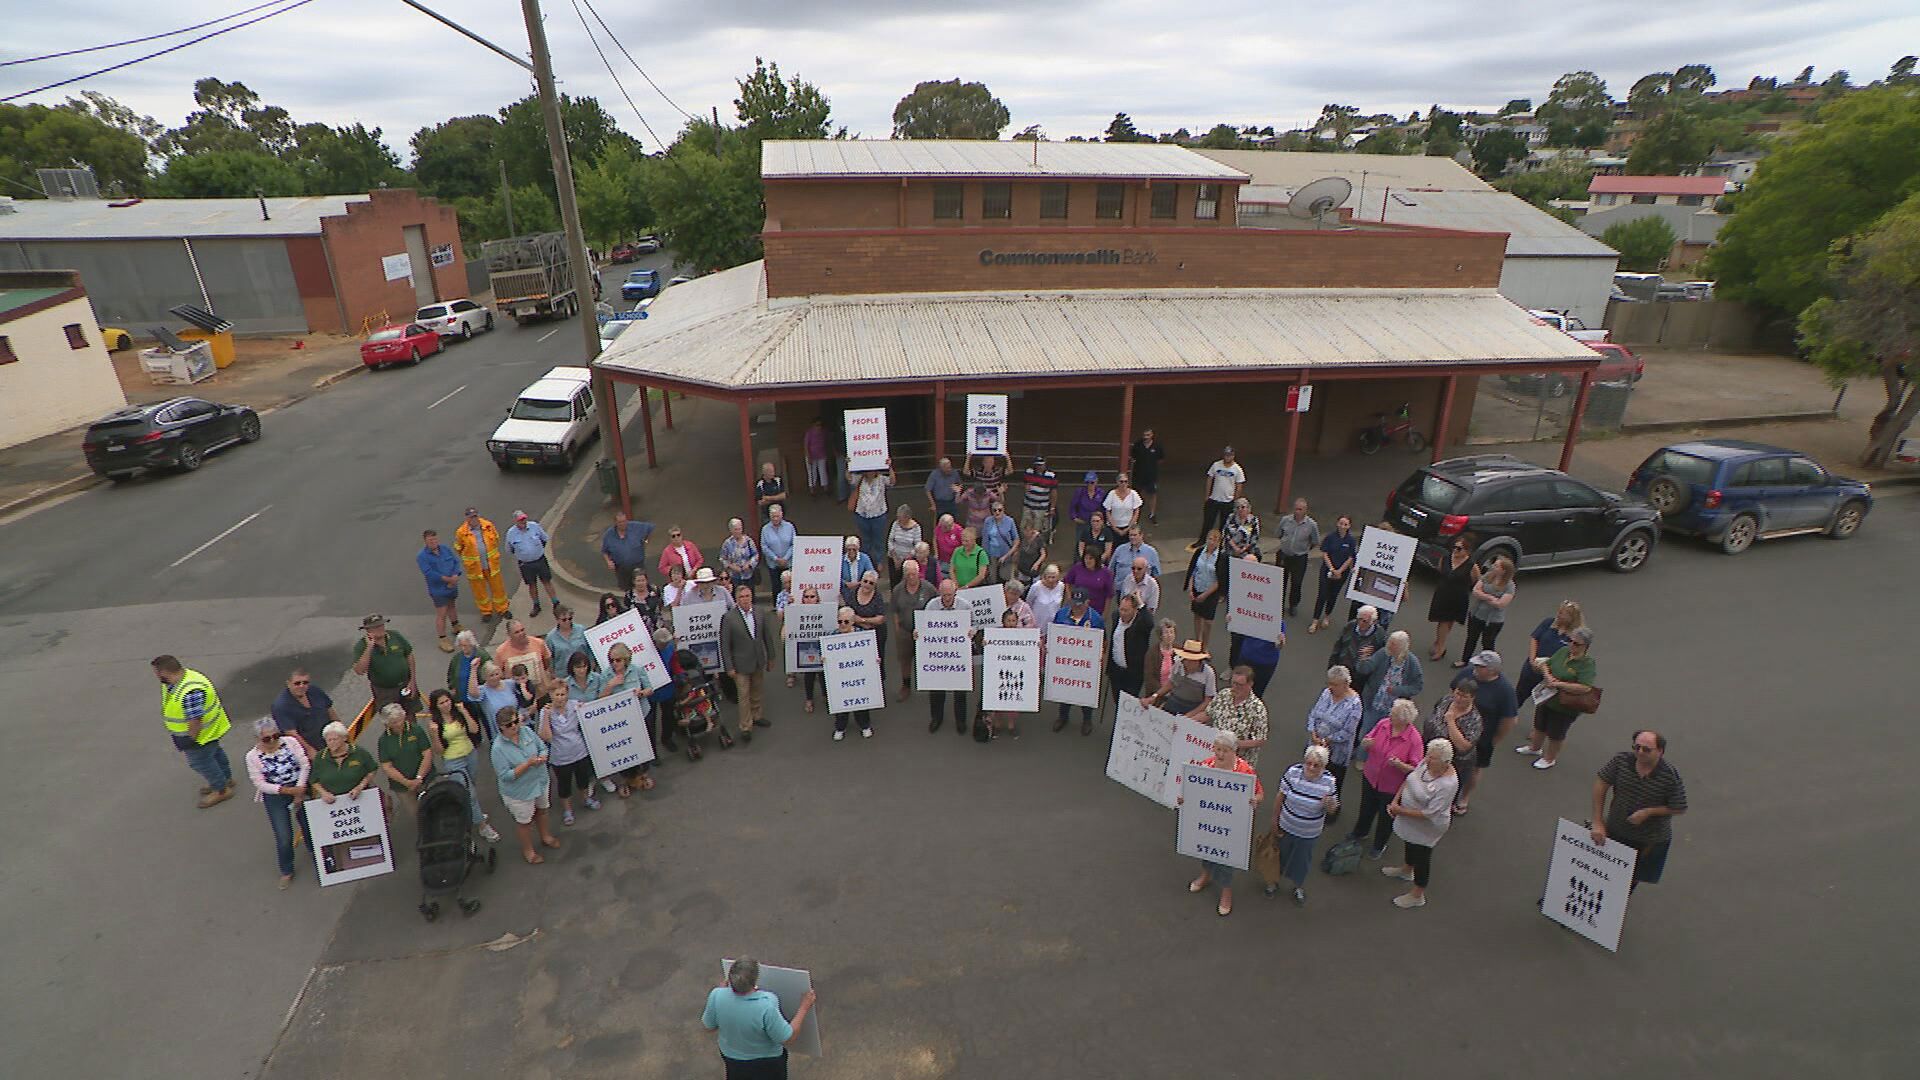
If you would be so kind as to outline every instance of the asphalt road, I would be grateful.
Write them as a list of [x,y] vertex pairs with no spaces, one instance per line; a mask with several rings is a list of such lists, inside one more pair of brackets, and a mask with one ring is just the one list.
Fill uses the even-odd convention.
[[149,657],[170,651],[215,679],[236,726],[225,745],[243,784],[251,720],[263,714],[293,665],[306,664],[348,718],[366,699],[364,680],[346,676],[350,647],[365,612],[386,612],[420,648],[423,687],[444,681],[422,583],[411,559],[427,526],[450,538],[466,505],[477,505],[504,530],[515,508],[541,515],[568,480],[554,471],[497,471],[482,445],[519,390],[552,365],[581,360],[577,320],[519,327],[504,319],[497,330],[451,346],[417,366],[364,373],[264,418],[262,441],[213,455],[196,474],[155,476],[91,490],[0,527],[0,677],[14,738],[42,767],[20,770],[0,832],[0,949],[7,957],[0,1009],[9,1070],[20,1074],[249,1076],[258,1066],[347,900],[345,889],[315,890],[308,865],[294,891],[276,892],[265,824],[249,793],[205,813],[192,807],[197,782],[164,737]]

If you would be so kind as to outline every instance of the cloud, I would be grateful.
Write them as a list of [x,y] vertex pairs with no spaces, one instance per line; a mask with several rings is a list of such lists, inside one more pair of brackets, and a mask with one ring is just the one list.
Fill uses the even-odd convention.
[[[1013,130],[1038,122],[1052,138],[1101,133],[1115,112],[1126,111],[1143,131],[1202,130],[1217,122],[1305,127],[1329,101],[1355,105],[1364,113],[1498,106],[1514,96],[1543,101],[1554,80],[1569,70],[1594,69],[1619,96],[1639,75],[1697,61],[1712,64],[1724,86],[1742,86],[1755,74],[1789,78],[1811,63],[1819,76],[1847,67],[1859,82],[1878,77],[1920,37],[1920,17],[1909,0],[1706,0],[1683,6],[1648,3],[1564,9],[1549,18],[1495,19],[1482,4],[1443,0],[1416,5],[1380,0],[1314,6],[1255,0],[1218,0],[1201,11],[1150,0],[972,0],[657,0],[642,4],[592,0],[622,42],[678,107],[731,120],[736,84],[760,55],[821,88],[834,103],[835,122],[871,138],[890,132],[892,107],[917,81],[957,77],[984,82],[1009,106]],[[82,88],[101,91],[172,126],[192,109],[191,82],[206,74],[243,82],[302,121],[378,126],[402,155],[413,131],[453,116],[491,112],[531,91],[526,73],[393,0],[323,0],[232,34],[31,100],[57,102]],[[5,56],[24,56],[159,31],[229,13],[236,0],[183,0],[173,5],[98,0],[88,5],[48,5],[9,24]],[[564,91],[597,96],[623,126],[657,149],[605,70],[570,0],[545,0],[546,25]],[[426,0],[511,52],[527,49],[519,3],[512,0]],[[161,43],[0,69],[0,95],[63,78],[171,43]],[[604,39],[612,67],[655,132],[669,140],[686,120]]]

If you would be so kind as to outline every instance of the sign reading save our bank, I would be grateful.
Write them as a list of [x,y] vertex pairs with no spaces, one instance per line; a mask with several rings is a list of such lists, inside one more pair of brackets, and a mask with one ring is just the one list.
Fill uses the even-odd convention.
[[1115,265],[1145,265],[1157,262],[1157,254],[1151,250],[1126,248],[1120,249],[1103,249],[1067,252],[1004,252],[983,248],[978,254],[979,264],[983,266]]

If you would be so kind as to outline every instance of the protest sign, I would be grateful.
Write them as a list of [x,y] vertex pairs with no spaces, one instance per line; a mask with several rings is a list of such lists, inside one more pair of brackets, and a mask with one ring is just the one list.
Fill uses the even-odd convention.
[[1102,630],[1091,627],[1078,627],[1057,623],[1046,626],[1045,680],[1042,694],[1046,701],[1098,708],[1100,700]]
[[984,631],[984,647],[982,659],[982,709],[1011,712],[1038,712],[1040,705],[1040,679],[1041,633],[1037,628],[997,628]]
[[626,644],[632,654],[633,665],[641,670],[647,687],[651,689],[665,685],[669,680],[668,673],[640,611],[631,610],[598,624],[587,631],[588,642],[598,670],[603,672],[609,669],[608,654],[614,644]]
[[1248,559],[1229,559],[1230,571],[1227,626],[1230,633],[1240,634],[1270,642],[1278,641],[1282,631],[1285,589],[1284,573],[1281,567]]
[[1541,906],[1542,915],[1612,951],[1617,951],[1629,897],[1637,854],[1633,848],[1609,838],[1601,845],[1592,844],[1590,829],[1565,819],[1559,819]]
[[395,869],[379,788],[369,786],[356,797],[339,796],[330,804],[319,798],[310,799],[304,803],[306,830],[316,862],[319,884],[325,886],[386,874]]
[[1135,696],[1123,693],[1119,696],[1106,771],[1107,777],[1169,808],[1175,805],[1169,769],[1173,735],[1173,717],[1161,710],[1146,705]]
[[955,609],[943,610],[932,607],[915,612],[917,687],[920,691],[947,690],[966,691],[972,689],[973,673],[968,610],[957,605]]
[[721,671],[720,638],[720,622],[729,605],[726,601],[717,600],[701,603],[682,604],[673,608],[674,631],[679,647],[686,649],[699,659],[705,672],[714,673]]
[[809,585],[817,590],[820,602],[831,606],[837,611],[839,604],[839,568],[845,541],[842,536],[798,536],[794,542],[792,569],[795,598]]
[[885,408],[849,409],[844,415],[848,470],[853,472],[886,471],[890,459],[888,443],[887,412]]
[[1370,604],[1384,612],[1397,612],[1414,557],[1417,544],[1415,538],[1370,526],[1364,529],[1348,591],[1348,598],[1362,604]]
[[969,454],[1004,454],[1008,452],[1008,395],[968,394],[967,399],[967,444]]
[[860,630],[842,634],[834,634],[822,638],[819,643],[823,661],[829,712],[834,713],[882,708],[886,704],[875,631]]
[[788,674],[823,671],[820,640],[835,629],[837,609],[824,603],[814,604],[789,603],[785,610],[785,660]]
[[[762,963],[760,967],[759,989],[772,993],[778,1001],[783,1017],[790,1021],[797,1014],[801,1000],[812,988],[810,972],[803,969],[779,967]],[[791,1053],[819,1057],[823,1054],[818,1024],[819,1008],[817,1002],[797,1029],[798,1038],[787,1047]],[[722,958],[722,982],[727,981],[733,962],[732,958]]]
[[1002,616],[1006,607],[1004,586],[1000,584],[986,584],[958,590],[956,594],[957,601],[970,609],[970,626],[974,629],[1000,628]]
[[584,703],[580,707],[580,728],[594,766],[595,777],[605,777],[655,760],[655,750],[645,730],[645,718],[651,705],[632,693],[624,693]]
[[1181,767],[1181,793],[1176,840],[1176,853],[1244,870],[1248,868],[1256,812],[1255,797],[1257,780],[1254,775],[1191,764]]

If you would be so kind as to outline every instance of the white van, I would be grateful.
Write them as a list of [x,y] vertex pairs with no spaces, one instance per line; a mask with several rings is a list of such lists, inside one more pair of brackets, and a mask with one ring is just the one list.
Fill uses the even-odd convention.
[[592,395],[590,370],[584,367],[556,366],[521,392],[486,445],[497,467],[505,471],[515,466],[554,465],[570,469],[584,445],[598,434],[597,415]]

